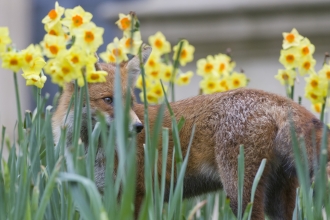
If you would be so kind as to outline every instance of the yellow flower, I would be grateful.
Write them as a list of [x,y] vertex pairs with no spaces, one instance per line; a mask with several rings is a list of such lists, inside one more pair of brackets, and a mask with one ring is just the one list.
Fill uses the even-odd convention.
[[313,105],[314,104],[319,103],[324,103],[324,96],[323,92],[318,90],[314,90],[310,87],[305,89],[305,97],[311,101]]
[[221,90],[219,82],[220,81],[213,77],[205,77],[200,83],[200,87],[202,90],[204,95],[205,94],[211,94],[220,90]]
[[185,85],[189,84],[193,75],[193,72],[192,71],[188,71],[188,72],[180,74],[178,78],[176,80],[176,84],[179,85]]
[[66,41],[64,37],[60,36],[48,35],[49,34],[45,35],[44,40],[41,44],[44,49],[43,51],[48,58],[52,58],[56,57],[59,53],[65,50],[66,50]]
[[65,17],[62,21],[62,24],[69,28],[70,30],[74,30],[75,29],[80,28],[85,24],[91,21],[91,20],[93,16],[91,13],[85,11],[81,6],[78,6],[73,9],[66,9],[65,12]]
[[31,74],[33,75],[29,75],[24,77],[26,80],[26,84],[27,86],[31,86],[33,85],[39,88],[43,88],[45,81],[46,83],[47,77],[43,75],[40,77],[39,75]]
[[327,81],[326,81],[320,76],[316,74],[311,74],[310,76],[305,78],[306,83],[306,87],[305,90],[318,91],[320,91],[323,96],[326,96],[327,92]]
[[312,44],[310,42],[308,38],[305,38],[300,42],[299,47],[300,54],[302,57],[309,56],[313,55],[313,54],[315,51],[315,46]]
[[104,32],[104,29],[96,26],[94,23],[90,22],[89,22],[83,28],[78,31],[77,30],[76,39],[76,43],[83,48],[87,48],[85,49],[89,52],[96,52],[99,46],[103,44],[103,38],[102,36]]
[[197,61],[197,74],[203,77],[209,77],[216,76],[216,69],[215,60],[213,56],[209,55],[206,59],[201,59]]
[[318,73],[320,76],[321,77],[327,80],[330,80],[330,65],[326,64],[324,64],[322,68]]
[[128,58],[121,44],[120,43],[118,38],[116,37],[113,42],[107,45],[107,50],[104,52],[100,54],[100,56],[105,62],[110,63],[116,63],[116,62],[120,63],[120,62],[128,60]]
[[131,22],[132,18],[130,14],[126,15],[125,15],[121,13],[119,15],[119,19],[120,20],[116,21],[116,23],[121,30],[125,32],[129,32],[131,29]]
[[[87,59],[87,55],[86,51],[85,51],[79,47],[75,45],[73,45],[69,50],[65,51],[65,54],[63,54],[75,67],[80,68],[86,65]],[[96,63],[96,59],[95,57],[95,61]],[[92,57],[94,57],[93,55]]]
[[298,32],[294,27],[290,33],[283,32],[285,33],[282,34],[284,39],[283,40],[283,45],[282,43],[283,49],[286,49],[293,46],[298,46],[300,42],[303,38]]
[[321,113],[322,109],[322,103],[314,103],[316,104],[312,104],[312,110],[317,113]]
[[41,49],[39,45],[36,45],[30,44],[27,48],[21,51],[21,52],[23,59],[23,68],[28,68],[31,64],[31,63],[34,59],[38,57],[42,57],[42,53]]
[[216,55],[214,59],[215,59],[215,68],[219,76],[220,75],[227,75],[231,72],[232,72],[236,64],[235,62],[231,60],[231,58],[227,55],[223,54],[219,53],[221,54]]
[[219,83],[219,87],[216,88],[218,88],[217,92],[221,92],[230,90],[229,89],[230,81],[230,76],[225,76],[227,77],[224,77],[221,79],[220,80],[218,83]]
[[168,82],[172,80],[173,68],[173,66],[171,65],[161,64],[161,79],[166,82]]
[[[194,46],[190,45],[188,41],[186,40],[182,40],[183,43],[182,46],[181,52],[179,57],[179,61],[181,65],[181,66],[185,66],[187,63],[192,61],[194,57],[193,56],[195,50]],[[179,47],[181,41],[175,46],[174,46],[173,50],[174,50],[173,60],[177,59]]]
[[142,43],[141,36],[141,35],[139,31],[135,31],[137,32],[133,32],[133,38],[131,38],[131,34],[124,34],[124,37],[120,40],[120,44],[121,44],[123,48],[125,53],[128,54],[137,55],[139,49]]
[[55,5],[55,9],[50,10],[47,16],[43,18],[42,23],[47,25],[50,29],[51,28],[59,21],[60,21],[61,17],[62,16],[64,12],[64,8],[59,6],[58,2],[56,0]]
[[281,50],[281,54],[279,60],[279,61],[285,68],[290,69],[294,68],[298,66],[298,62],[300,57],[299,51],[296,47],[292,47],[286,50]]
[[310,55],[308,56],[306,56],[299,60],[299,67],[298,65],[299,69],[300,75],[306,75],[308,73],[314,72],[314,67],[316,63],[316,60]]
[[160,54],[156,52],[152,51],[145,65],[146,72],[149,69],[157,69],[161,67],[159,67],[160,65]]
[[9,69],[16,73],[22,68],[23,64],[23,58],[22,53],[17,52],[13,51],[11,51],[2,54],[2,67],[6,69]]
[[46,34],[57,36],[62,36],[66,38],[66,39],[68,38],[67,31],[66,32],[62,26],[61,22],[59,22],[61,21],[57,22],[54,26],[50,27],[48,25],[44,25],[46,26],[44,27],[46,32],[48,33]]
[[247,79],[245,74],[235,72],[231,75],[230,76],[229,87],[230,89],[234,89],[244,87],[247,85]]
[[0,54],[4,52],[6,52],[6,46],[12,42],[9,36],[9,32],[8,27],[0,27]]
[[106,79],[105,77],[109,74],[105,71],[100,70],[96,70],[94,64],[91,64],[86,66],[86,78],[87,82],[91,83],[104,82],[106,81]]
[[286,84],[290,86],[294,85],[294,83],[296,76],[296,71],[295,71],[291,69],[285,69],[287,70],[280,69],[279,71],[278,69],[278,73],[279,74],[275,75],[275,79],[279,80],[282,85],[286,85]]
[[44,67],[44,72],[53,77],[56,73],[57,70],[56,67],[57,60],[55,59],[49,59],[46,63],[46,65]]
[[[136,87],[140,89],[141,90],[143,90],[143,81],[141,73],[138,77],[137,81],[136,82]],[[150,88],[152,84],[149,78],[147,77],[145,77],[145,81],[146,89],[148,90]]]
[[39,75],[42,69],[46,64],[45,60],[40,56],[41,57],[35,57],[29,64],[29,66],[26,66],[22,68],[24,74],[22,74],[23,77],[31,75]]
[[153,94],[159,99],[163,97],[164,95],[164,91],[163,93],[162,87],[159,81],[158,82],[154,84],[148,93],[152,93]]
[[165,54],[170,52],[171,50],[171,46],[169,42],[167,41],[166,40],[165,36],[160,32],[159,31],[154,35],[150,36],[148,40],[150,45],[152,46],[153,50],[161,54]]
[[73,80],[78,79],[81,75],[82,74],[80,69],[79,68],[75,68],[70,61],[63,56],[59,57],[54,61],[54,62],[51,67],[51,70],[53,74],[52,77],[52,81],[53,81],[60,85],[62,85],[66,82],[69,82]]

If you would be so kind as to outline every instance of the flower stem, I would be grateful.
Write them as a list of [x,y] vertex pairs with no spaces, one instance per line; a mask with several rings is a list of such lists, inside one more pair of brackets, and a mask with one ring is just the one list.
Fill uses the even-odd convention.
[[[42,143],[39,141],[41,141],[40,139],[41,135],[40,130],[41,132],[41,114],[40,114],[37,112],[37,132],[36,131],[37,139],[37,143]],[[41,110],[41,89],[39,88],[37,88],[36,98],[37,104],[37,110],[38,111]]]
[[326,103],[325,101],[322,105],[320,117],[320,121],[323,122],[324,122],[324,118],[325,108]]
[[17,107],[18,123],[18,128],[19,144],[21,144],[24,138],[23,128],[21,112],[21,106],[19,92],[17,77],[17,75],[14,71],[13,75],[14,77],[15,90],[16,100]]
[[293,85],[292,84],[291,89],[290,97],[293,101],[294,99],[294,90],[295,86]]

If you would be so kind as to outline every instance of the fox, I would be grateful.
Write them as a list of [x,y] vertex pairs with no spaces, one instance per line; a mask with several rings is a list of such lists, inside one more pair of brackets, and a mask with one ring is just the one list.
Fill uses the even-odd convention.
[[[242,88],[224,92],[206,95],[200,95],[170,103],[172,109],[177,120],[184,116],[185,122],[179,133],[180,141],[183,155],[187,153],[192,127],[196,126],[191,147],[183,185],[183,198],[189,198],[222,189],[230,200],[230,206],[234,214],[237,214],[238,206],[238,159],[240,145],[244,145],[245,160],[243,206],[243,211],[250,200],[252,185],[258,169],[262,160],[267,159],[265,168],[256,190],[252,213],[252,219],[257,220],[265,219],[265,215],[272,219],[292,219],[295,204],[298,179],[294,159],[290,126],[294,125],[296,134],[300,138],[304,138],[311,177],[314,171],[311,165],[315,159],[315,155],[319,155],[324,124],[304,107],[288,98],[261,90],[246,88]],[[129,113],[131,118],[130,122],[131,126],[137,133],[137,177],[135,205],[135,215],[137,218],[144,196],[145,189],[144,182],[144,153],[143,146],[145,139],[144,118],[144,105],[136,103],[133,95],[134,83],[141,73],[140,64],[146,62],[151,52],[151,47],[144,47],[142,51],[142,60],[137,56],[120,64],[120,72],[123,98],[130,92],[134,102]],[[113,101],[116,64],[96,62],[95,69],[107,71],[106,82],[88,84],[90,104],[93,124],[97,121],[96,112],[103,113],[109,126],[114,118],[114,108]],[[64,89],[59,99],[58,105],[52,116],[52,125],[55,143],[59,142],[62,126],[67,126],[67,144],[72,143],[73,132],[73,108],[69,109],[70,100],[74,92],[74,83],[69,83]],[[102,194],[105,184],[105,163],[106,159],[104,146],[99,146],[95,160],[95,181],[98,188]],[[88,136],[85,110],[83,106],[82,126],[80,134],[82,142],[88,147]],[[154,126],[159,109],[159,105],[148,106],[150,127]],[[168,148],[167,164],[171,164],[174,147],[173,139],[170,134]],[[171,115],[166,109],[163,120],[163,127],[171,128]],[[169,193],[171,167],[167,166],[166,175],[166,187],[165,198]],[[161,155],[161,142],[157,148]],[[330,144],[327,148],[329,156]],[[159,167],[158,174],[162,173]],[[69,117],[65,120],[67,112]]]

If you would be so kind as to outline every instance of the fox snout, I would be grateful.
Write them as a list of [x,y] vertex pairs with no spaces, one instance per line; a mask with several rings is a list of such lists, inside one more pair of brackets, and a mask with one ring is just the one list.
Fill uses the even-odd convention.
[[144,127],[142,123],[140,122],[136,122],[133,126],[136,132],[139,133],[141,132]]

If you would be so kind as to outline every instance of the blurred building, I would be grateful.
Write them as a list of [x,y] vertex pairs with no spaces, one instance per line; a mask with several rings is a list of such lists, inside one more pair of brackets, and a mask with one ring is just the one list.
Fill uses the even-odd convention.
[[[231,48],[233,57],[237,64],[236,71],[242,69],[250,79],[249,87],[261,89],[285,95],[284,88],[273,78],[279,68],[283,68],[278,60],[282,43],[282,32],[289,32],[295,27],[302,35],[308,37],[317,49],[314,56],[317,61],[316,70],[321,68],[325,52],[330,50],[330,0],[251,0],[247,1],[243,0],[220,1],[216,0],[165,0],[113,1],[99,0],[95,1],[85,0],[59,0],[59,4],[65,7],[73,7],[79,4],[94,14],[93,21],[99,26],[103,26],[106,30],[104,38],[105,44],[112,41],[114,36],[121,36],[120,32],[113,23],[118,19],[118,13],[136,12],[141,23],[141,31],[144,41],[147,42],[147,37],[161,30],[173,46],[180,38],[186,38],[196,48],[194,61],[183,69],[195,71],[197,60],[211,54],[225,53],[227,48]],[[0,26],[8,26],[13,40],[20,49],[24,48],[31,43],[38,43],[44,35],[43,26],[40,21],[54,5],[54,1],[34,0],[0,0]],[[12,134],[16,119],[16,108],[12,72],[0,69],[0,124],[6,126],[8,131]],[[180,99],[198,94],[200,77],[196,76],[188,87],[180,87],[176,89],[176,98]],[[21,100],[23,109],[32,108],[33,104],[30,94],[31,89],[24,86],[24,82],[20,76],[21,83]],[[301,77],[296,92],[296,101],[298,95],[303,96],[304,81]],[[48,83],[44,91],[52,93],[57,89]],[[310,102],[303,98],[303,104],[309,108]]]

